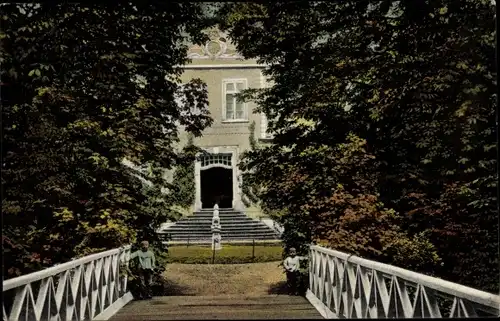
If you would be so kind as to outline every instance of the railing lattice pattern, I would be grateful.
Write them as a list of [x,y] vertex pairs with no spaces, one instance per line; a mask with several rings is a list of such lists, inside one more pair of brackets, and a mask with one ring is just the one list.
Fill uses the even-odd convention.
[[423,318],[462,317],[493,317],[499,315],[500,301],[500,296],[488,293],[446,281],[385,264],[367,260],[340,252],[318,246],[311,246],[310,253],[309,276],[309,287],[308,296],[312,295],[319,301],[326,317],[331,318]]
[[114,303],[127,293],[127,277],[125,273],[126,263],[130,255],[130,247],[126,247],[91,255],[37,272],[12,279],[3,282],[3,320],[13,321],[22,320],[38,321],[57,320],[63,321],[70,320],[93,320],[101,314]]

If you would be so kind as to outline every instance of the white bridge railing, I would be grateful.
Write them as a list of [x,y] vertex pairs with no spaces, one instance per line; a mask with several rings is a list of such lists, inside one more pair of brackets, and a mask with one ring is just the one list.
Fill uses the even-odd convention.
[[310,251],[309,274],[309,289],[306,296],[309,300],[325,318],[418,318],[467,317],[490,317],[499,316],[500,302],[500,296],[481,291],[475,289],[385,264],[379,263],[318,246],[311,246]]
[[127,277],[125,271],[130,254],[130,246],[119,249],[115,249],[91,255],[37,272],[11,279],[3,282],[3,296],[2,301],[4,321],[31,320],[35,321],[58,320],[105,320],[134,298],[127,288]]

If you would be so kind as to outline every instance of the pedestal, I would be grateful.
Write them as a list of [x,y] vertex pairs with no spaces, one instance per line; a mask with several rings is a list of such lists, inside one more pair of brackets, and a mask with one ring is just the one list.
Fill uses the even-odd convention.
[[195,178],[195,198],[194,211],[200,211],[202,207],[201,198],[201,187],[200,174],[201,176],[200,169],[201,165],[199,160],[197,159],[196,158],[195,165],[195,172],[194,170]]
[[221,237],[220,233],[216,232],[212,234],[212,250],[222,250]]
[[221,227],[219,215],[219,206],[216,204],[213,209],[213,215],[211,228],[212,232],[212,250],[218,250],[222,249],[221,238],[221,233],[220,235]]

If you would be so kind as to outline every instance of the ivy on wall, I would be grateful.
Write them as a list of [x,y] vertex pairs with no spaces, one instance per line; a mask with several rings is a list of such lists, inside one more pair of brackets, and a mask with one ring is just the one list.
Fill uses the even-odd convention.
[[[254,205],[259,206],[259,200],[257,196],[257,189],[258,187],[253,184],[249,183],[251,181],[245,178],[250,174],[247,172],[243,172],[242,175],[241,192],[242,190],[242,200],[243,204],[247,207]],[[242,152],[241,158],[244,159],[245,155],[259,148],[257,140],[255,138],[255,129],[256,125],[254,121],[250,123],[249,128],[250,133],[249,136],[250,150]]]
[[197,149],[193,142],[193,136],[190,134],[187,144],[183,149],[184,159],[176,168],[173,175],[173,182],[172,182],[176,203],[183,208],[188,208],[195,202],[195,184],[194,161]]

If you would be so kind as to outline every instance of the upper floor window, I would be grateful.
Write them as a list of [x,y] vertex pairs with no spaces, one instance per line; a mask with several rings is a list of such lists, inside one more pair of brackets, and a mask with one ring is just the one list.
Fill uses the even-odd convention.
[[223,121],[248,121],[247,104],[237,100],[235,96],[243,90],[247,88],[247,79],[229,79],[223,81]]

